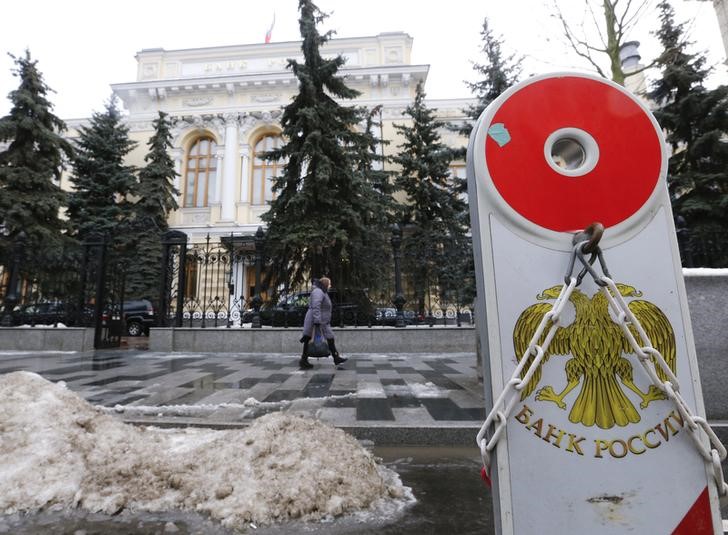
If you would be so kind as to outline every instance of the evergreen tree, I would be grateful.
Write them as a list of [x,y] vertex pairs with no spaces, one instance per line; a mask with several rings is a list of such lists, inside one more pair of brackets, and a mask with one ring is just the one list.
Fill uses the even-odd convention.
[[[459,126],[457,130],[461,135],[470,136],[475,123],[487,106],[508,88],[518,82],[521,71],[522,57],[517,57],[513,54],[506,57],[502,49],[503,40],[495,35],[490,27],[488,19],[485,18],[480,32],[482,39],[482,51],[485,55],[486,59],[485,63],[473,63],[473,68],[481,78],[475,82],[465,82],[467,86],[476,97],[476,103],[468,106],[464,111],[469,120]],[[456,155],[464,160],[465,154],[464,148],[462,154]]]
[[171,124],[166,113],[160,111],[158,118],[153,122],[154,132],[148,143],[149,151],[145,157],[146,166],[139,171],[139,183],[136,194],[139,198],[134,207],[134,227],[138,240],[135,249],[135,262],[130,265],[130,271],[127,276],[126,293],[131,298],[148,298],[156,302],[161,272],[162,234],[168,230],[167,218],[169,213],[178,208],[176,197],[179,193],[174,187],[173,183],[177,174],[174,168],[174,163],[167,150],[172,146]]
[[112,238],[117,246],[130,248],[133,241],[132,212],[128,196],[134,193],[137,183],[134,167],[124,164],[125,157],[137,144],[128,138],[128,127],[122,123],[122,119],[113,97],[107,104],[104,113],[94,112],[89,126],[80,128],[74,163],[74,172],[71,178],[75,190],[70,194],[68,212],[73,227],[78,237],[82,240],[95,233]]
[[68,159],[73,155],[71,145],[60,135],[66,128],[65,123],[52,113],[53,106],[47,98],[50,89],[45,83],[35,60],[31,59],[30,51],[26,51],[25,56],[18,58],[12,56],[17,67],[13,74],[20,79],[20,86],[8,95],[13,107],[7,116],[0,118],[0,143],[8,143],[7,148],[0,153],[0,238],[0,247],[3,253],[8,253],[17,234],[23,230],[27,237],[25,245],[28,250],[48,249],[58,249],[63,240],[62,230],[66,227],[58,212],[65,205],[66,197],[59,184],[63,167],[64,154]]
[[404,266],[410,280],[420,312],[424,313],[426,293],[435,285],[445,284],[458,268],[455,257],[462,258],[464,251],[452,252],[452,244],[464,242],[465,228],[463,217],[465,207],[459,193],[462,186],[450,176],[451,151],[441,141],[438,131],[445,124],[435,119],[433,110],[428,109],[424,102],[425,95],[421,82],[417,85],[414,103],[403,113],[412,119],[411,126],[394,125],[404,138],[400,153],[392,159],[402,167],[395,181],[396,189],[405,193],[407,199],[399,208],[399,216],[406,230],[403,240]]
[[381,123],[374,120],[381,110],[381,105],[369,111],[363,110],[366,118],[364,123],[363,142],[359,144],[356,167],[356,173],[366,186],[361,191],[365,197],[363,205],[368,208],[362,213],[363,232],[361,256],[367,259],[368,267],[367,280],[372,296],[388,289],[383,286],[391,277],[392,265],[389,239],[391,235],[391,225],[395,220],[394,216],[395,206],[390,172],[383,170],[387,158],[378,151],[389,142],[375,135],[375,130],[381,131]]
[[673,151],[668,168],[668,180],[675,213],[685,218],[689,226],[695,230],[725,229],[728,222],[728,111],[728,87],[724,86],[711,90],[705,89],[704,82],[710,70],[705,67],[705,55],[697,53],[689,53],[683,24],[677,24],[674,19],[674,12],[669,2],[663,0],[659,5],[661,26],[656,34],[664,49],[657,61],[663,75],[654,83],[649,96],[658,106],[654,113],[659,123],[667,132],[667,139]]
[[[283,174],[274,180],[273,188],[276,198],[271,202],[270,209],[262,218],[268,225],[266,253],[273,266],[268,278],[296,287],[308,278],[330,273],[336,286],[368,287],[373,277],[366,253],[371,235],[366,220],[379,209],[373,205],[378,197],[372,190],[372,182],[357,169],[361,156],[371,142],[370,138],[357,130],[356,126],[363,117],[360,108],[341,106],[335,99],[345,100],[355,98],[359,93],[347,86],[337,73],[344,63],[343,57],[323,58],[319,49],[330,38],[331,32],[321,35],[316,26],[327,17],[309,0],[299,0],[300,25],[304,63],[290,59],[288,64],[299,81],[299,92],[284,110],[281,122],[286,145],[267,154],[268,159],[285,159]],[[373,242],[382,243],[383,235]]]

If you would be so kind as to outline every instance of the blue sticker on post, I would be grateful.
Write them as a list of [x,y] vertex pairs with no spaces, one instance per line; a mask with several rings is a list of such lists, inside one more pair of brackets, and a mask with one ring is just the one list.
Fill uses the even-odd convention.
[[488,134],[501,148],[511,141],[510,133],[503,123],[493,123],[488,130]]

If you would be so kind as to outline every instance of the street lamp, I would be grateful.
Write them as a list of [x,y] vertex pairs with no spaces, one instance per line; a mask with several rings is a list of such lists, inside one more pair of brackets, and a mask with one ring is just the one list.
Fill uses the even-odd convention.
[[391,243],[393,250],[395,273],[395,296],[392,302],[395,306],[397,311],[395,326],[399,328],[405,327],[403,312],[403,307],[406,301],[402,291],[400,265],[401,257],[401,253],[400,249],[402,233],[401,228],[395,223],[392,227],[392,232]]
[[254,310],[251,328],[260,328],[262,327],[260,315],[260,309],[262,302],[260,295],[260,284],[263,249],[265,238],[264,230],[259,226],[254,237],[255,253],[255,294],[252,300],[252,304]]

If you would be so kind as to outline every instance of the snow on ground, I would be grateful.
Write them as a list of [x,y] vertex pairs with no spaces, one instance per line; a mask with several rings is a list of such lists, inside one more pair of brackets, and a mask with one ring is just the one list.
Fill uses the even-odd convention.
[[285,410],[293,412],[319,408],[328,400],[337,399],[355,398],[362,394],[352,393],[347,394],[269,402],[260,401],[253,397],[249,397],[240,403],[199,404],[191,405],[116,405],[112,408],[106,407],[96,407],[101,411],[108,414],[115,413],[122,414],[126,418],[131,418],[143,416],[203,418],[204,419],[216,418],[225,420],[253,418],[268,412]]
[[67,326],[60,322],[56,324],[34,324],[36,325],[24,324],[20,325],[17,327],[24,328],[67,328]]
[[123,510],[162,511],[180,509],[206,513],[230,527],[242,528],[249,523],[269,523],[294,519],[319,520],[347,513],[371,514],[380,510],[391,514],[414,501],[410,488],[404,487],[396,473],[378,464],[370,453],[345,432],[302,416],[277,412],[261,417],[244,430],[216,431],[198,429],[168,430],[131,426],[94,407],[62,385],[50,383],[34,373],[14,372],[0,378],[0,514],[81,508],[89,511],[113,514]]
[[0,350],[0,356],[22,356],[26,355],[31,356],[41,356],[52,355],[65,354],[69,355],[78,353],[78,351],[69,351],[47,350],[34,350],[30,351],[26,350]]
[[728,276],[728,268],[683,268],[682,271],[684,276]]
[[417,398],[433,398],[446,397],[446,391],[431,382],[427,382],[423,384],[410,383],[409,386],[412,391]]

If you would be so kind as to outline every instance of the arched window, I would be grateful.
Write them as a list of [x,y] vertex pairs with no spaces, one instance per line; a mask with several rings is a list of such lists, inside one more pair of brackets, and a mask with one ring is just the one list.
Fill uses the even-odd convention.
[[186,174],[184,198],[184,207],[206,207],[214,192],[217,160],[216,155],[216,143],[211,137],[204,137],[195,141],[187,153],[186,166]]
[[262,154],[275,148],[279,148],[282,144],[282,138],[277,135],[267,134],[260,138],[254,146],[252,182],[252,204],[263,204],[274,199],[272,188],[272,178],[281,174],[284,161],[282,160],[272,161],[261,158]]

